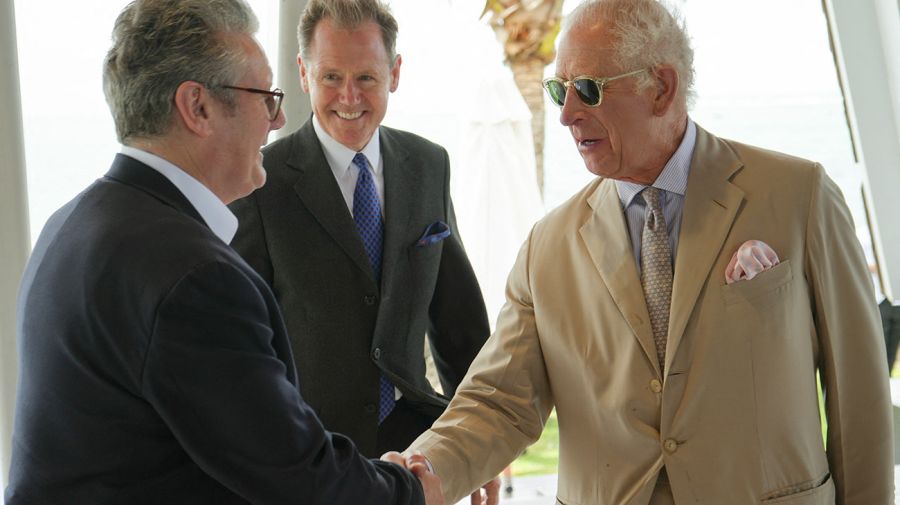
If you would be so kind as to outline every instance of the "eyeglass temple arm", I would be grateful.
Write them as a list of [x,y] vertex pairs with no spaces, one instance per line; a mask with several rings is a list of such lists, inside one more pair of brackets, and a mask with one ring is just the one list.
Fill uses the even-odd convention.
[[598,79],[598,83],[604,84],[611,81],[627,77],[638,74],[649,70],[645,68],[641,69],[635,70],[627,73],[609,77]]

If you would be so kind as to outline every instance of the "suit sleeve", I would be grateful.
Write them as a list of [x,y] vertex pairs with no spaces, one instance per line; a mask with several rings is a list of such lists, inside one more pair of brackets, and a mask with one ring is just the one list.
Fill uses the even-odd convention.
[[441,258],[435,290],[429,309],[429,338],[435,363],[444,392],[447,397],[452,397],[470,365],[490,334],[490,328],[482,293],[473,269],[466,254],[460,235],[450,194],[450,171],[448,154],[442,150],[444,165],[444,198],[447,222],[451,229],[451,235],[443,241]]
[[268,249],[263,222],[261,217],[256,192],[234,202],[228,207],[238,219],[239,225],[231,245],[258,274],[272,287],[274,280],[273,269]]
[[455,503],[498,474],[540,436],[554,403],[536,323],[529,276],[529,239],[523,246],[509,277],[506,294],[507,300],[498,318],[496,330],[481,350],[445,412],[431,428],[414,441],[408,450],[421,450],[433,465],[436,473],[442,480],[442,486],[447,503]]
[[861,248],[855,236],[853,222],[839,189],[824,173],[822,167],[816,165],[807,232],[807,273],[813,298],[815,323],[819,347],[819,368],[825,399],[827,422],[827,455],[837,494],[836,503],[846,505],[884,504],[893,502],[893,465],[891,449],[892,432],[890,399],[887,375],[884,364],[884,345],[871,282]]
[[399,466],[363,459],[348,438],[326,432],[309,406],[303,401],[290,377],[289,365],[277,357],[271,321],[276,320],[254,282],[244,272],[227,263],[213,262],[196,268],[179,281],[159,305],[142,376],[142,391],[190,456],[205,472],[253,504],[423,504],[421,486],[413,476]]

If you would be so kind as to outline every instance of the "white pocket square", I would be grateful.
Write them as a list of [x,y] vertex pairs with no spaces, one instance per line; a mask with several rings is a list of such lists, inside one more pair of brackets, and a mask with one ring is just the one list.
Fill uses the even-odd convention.
[[770,246],[763,242],[758,240],[750,240],[743,243],[733,255],[725,271],[725,279],[727,284],[731,284],[738,281],[753,279],[756,275],[777,265],[780,261],[776,253]]

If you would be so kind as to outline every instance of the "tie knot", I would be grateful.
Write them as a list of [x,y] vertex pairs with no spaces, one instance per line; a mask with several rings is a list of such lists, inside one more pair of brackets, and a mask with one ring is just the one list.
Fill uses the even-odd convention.
[[360,170],[366,170],[368,166],[368,161],[363,153],[356,153],[352,161]]
[[649,209],[653,211],[660,209],[660,189],[650,186],[648,186],[642,191],[642,195]]

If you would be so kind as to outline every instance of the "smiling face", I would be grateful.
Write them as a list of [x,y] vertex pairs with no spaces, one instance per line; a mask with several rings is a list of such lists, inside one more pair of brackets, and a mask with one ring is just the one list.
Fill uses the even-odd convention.
[[317,24],[306,62],[299,58],[301,83],[305,92],[309,93],[313,111],[322,127],[329,135],[348,148],[359,151],[367,144],[385,116],[389,94],[397,89],[401,59],[398,55],[392,63],[384,46],[381,30],[375,22],[369,21],[350,29],[339,28],[327,17]]
[[[660,108],[660,87],[652,87],[636,92],[634,76],[610,81],[604,88],[602,103],[595,107],[586,106],[571,88],[567,91],[559,122],[568,127],[588,170],[595,175],[644,184],[653,183],[674,150],[672,143],[673,132],[665,130],[666,121],[661,121],[661,116],[666,114],[668,108]],[[568,80],[584,75],[607,77],[638,70],[634,68],[621,68],[614,63],[612,39],[602,25],[575,25],[561,35],[557,60],[556,76]]]

